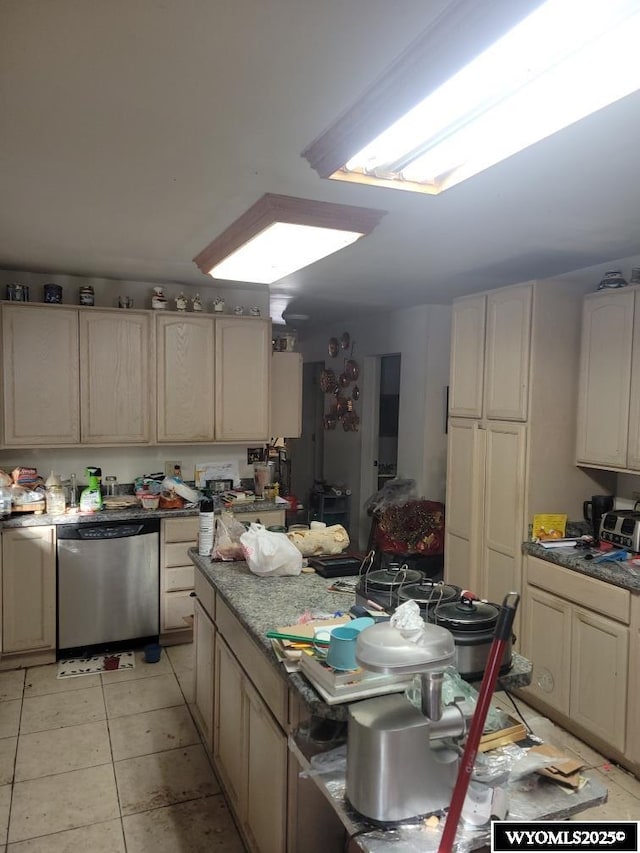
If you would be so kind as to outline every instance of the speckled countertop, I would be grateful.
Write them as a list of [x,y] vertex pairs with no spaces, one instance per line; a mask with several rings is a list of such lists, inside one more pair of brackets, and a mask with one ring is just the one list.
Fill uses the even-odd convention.
[[[162,510],[145,510],[141,508],[114,510],[102,510],[98,512],[85,514],[67,512],[62,515],[49,515],[45,513],[38,513],[28,512],[15,514],[0,522],[0,529],[8,529],[37,526],[66,524],[89,523],[99,523],[126,520],[157,518],[186,517],[198,515],[198,506],[189,508]],[[232,510],[235,516],[247,512],[286,510],[287,504],[277,504],[273,501],[261,500],[234,505]]]
[[[315,574],[303,573],[297,576],[268,578],[255,576],[244,562],[214,562],[198,555],[196,549],[189,549],[189,556],[234,612],[258,647],[280,673],[300,694],[314,715],[341,720],[346,719],[347,705],[327,705],[300,673],[287,674],[276,658],[266,632],[275,628],[294,624],[305,610],[317,610],[324,613],[347,612],[355,602],[355,595],[330,592],[328,588],[332,581]],[[512,688],[526,686],[531,680],[531,663],[514,652],[511,672],[500,678],[500,686]]]
[[523,542],[522,549],[524,553],[602,581],[621,587],[635,593],[640,593],[640,565],[636,566],[626,561],[595,563],[584,558],[585,552],[598,556],[601,552],[594,550],[575,549],[573,546],[567,547],[548,549],[534,542]]

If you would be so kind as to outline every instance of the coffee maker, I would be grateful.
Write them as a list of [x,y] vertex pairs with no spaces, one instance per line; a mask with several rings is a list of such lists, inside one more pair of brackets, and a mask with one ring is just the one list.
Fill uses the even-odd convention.
[[415,819],[445,808],[450,804],[459,769],[459,753],[447,739],[464,736],[467,723],[460,708],[454,704],[442,706],[442,686],[445,668],[455,663],[455,646],[452,634],[447,629],[423,622],[421,628],[408,630],[398,628],[388,622],[381,622],[359,633],[356,646],[356,659],[360,666],[371,671],[386,674],[417,673],[421,679],[421,709],[416,708],[404,694],[384,695],[350,704],[348,714],[346,796],[352,807],[370,821],[384,827]]
[[614,497],[610,495],[593,495],[590,501],[583,502],[583,515],[585,521],[591,522],[593,531],[592,533],[595,544],[599,541],[601,519],[603,515],[612,510],[614,505]]

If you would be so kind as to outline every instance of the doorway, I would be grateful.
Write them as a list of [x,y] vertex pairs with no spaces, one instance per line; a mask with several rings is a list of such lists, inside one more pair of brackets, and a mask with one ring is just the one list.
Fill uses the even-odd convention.
[[320,390],[320,375],[325,367],[324,362],[308,362],[303,364],[302,421],[302,433],[300,438],[287,440],[287,448],[291,466],[291,487],[299,502],[307,509],[308,497],[314,481],[323,479],[324,463],[324,435],[323,431],[324,397]]
[[401,355],[380,356],[380,386],[378,400],[377,488],[381,490],[387,480],[395,478],[397,474],[400,385]]

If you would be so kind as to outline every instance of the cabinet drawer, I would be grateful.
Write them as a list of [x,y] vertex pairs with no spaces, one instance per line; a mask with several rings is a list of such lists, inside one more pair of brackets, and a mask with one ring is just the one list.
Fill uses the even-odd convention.
[[163,527],[163,539],[165,543],[176,542],[183,542],[194,543],[197,541],[199,520],[197,515],[193,517],[184,517],[172,519],[163,519],[162,523]]
[[630,595],[629,591],[534,557],[527,557],[527,578],[529,583],[577,604],[626,624],[630,623]]
[[189,565],[191,561],[188,555],[188,549],[195,546],[196,542],[183,542],[168,543],[164,544],[163,549],[164,556],[163,559],[163,565],[166,567],[176,567]]
[[246,524],[253,522],[258,522],[267,527],[274,525],[285,525],[285,510],[275,510],[271,509],[266,511],[239,512],[234,514],[234,518],[241,523]]
[[206,578],[200,571],[195,570],[194,585],[196,596],[202,606],[210,618],[215,621],[216,610],[215,591],[213,587]]
[[169,567],[165,568],[163,575],[163,591],[168,592],[183,590],[188,590],[190,591],[194,589],[194,567],[193,564],[189,566],[183,566]]
[[216,623],[219,631],[229,646],[280,725],[286,730],[288,715],[288,694],[287,685],[264,654],[247,634],[247,630],[234,615],[224,601],[219,596],[216,603]]
[[193,605],[194,599],[189,591],[166,592],[162,597],[162,604],[161,625],[162,631],[179,630],[185,630],[193,626]]

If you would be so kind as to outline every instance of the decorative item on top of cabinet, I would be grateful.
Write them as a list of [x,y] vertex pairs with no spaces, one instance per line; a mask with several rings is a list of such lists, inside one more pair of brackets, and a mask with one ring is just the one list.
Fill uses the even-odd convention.
[[165,296],[163,287],[159,286],[154,286],[151,304],[152,309],[166,309],[167,301]]
[[176,309],[182,312],[186,311],[187,305],[187,300],[182,290],[175,299]]
[[192,310],[197,313],[203,311],[203,307],[201,299],[199,293],[196,293],[192,300]]
[[624,278],[620,270],[612,270],[605,273],[603,278],[598,285],[598,290],[609,289],[615,289],[628,286],[628,282]]
[[225,303],[224,299],[221,297],[216,297],[213,301],[213,309],[214,313],[224,313]]

